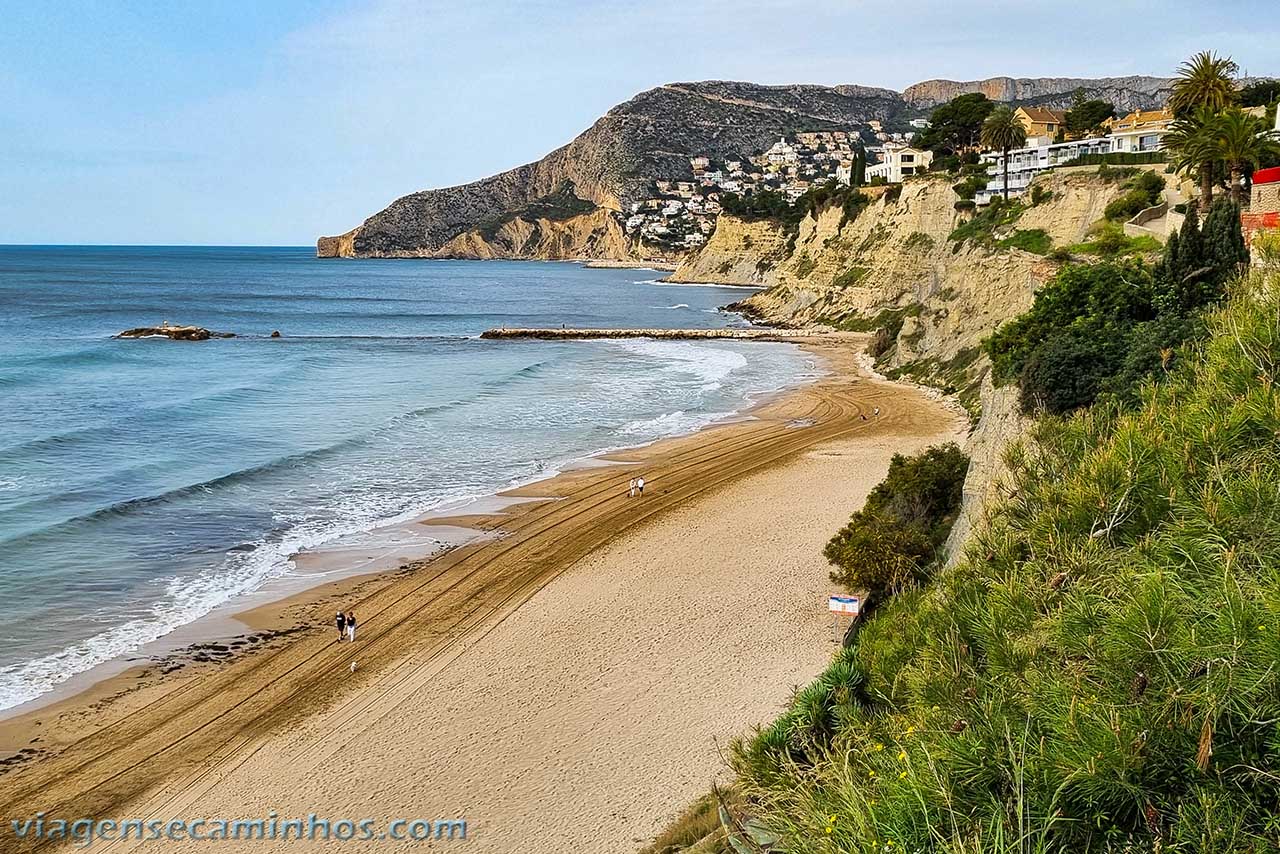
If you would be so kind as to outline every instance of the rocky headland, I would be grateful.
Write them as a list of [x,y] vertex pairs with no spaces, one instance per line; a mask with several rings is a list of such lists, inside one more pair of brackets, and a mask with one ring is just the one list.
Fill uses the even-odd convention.
[[655,181],[688,179],[691,157],[702,155],[718,160],[743,157],[800,130],[845,130],[872,120],[887,122],[925,116],[933,106],[963,92],[980,91],[999,101],[1067,107],[1076,89],[1114,102],[1118,109],[1156,106],[1168,95],[1169,79],[1148,77],[999,79],[965,82],[934,80],[917,84],[902,92],[866,86],[764,85],[726,81],[675,83],[653,88],[610,110],[577,138],[539,160],[472,183],[406,194],[343,235],[318,238],[319,257],[599,259],[636,262],[653,256],[653,249],[627,239],[621,213],[633,202],[644,198]]

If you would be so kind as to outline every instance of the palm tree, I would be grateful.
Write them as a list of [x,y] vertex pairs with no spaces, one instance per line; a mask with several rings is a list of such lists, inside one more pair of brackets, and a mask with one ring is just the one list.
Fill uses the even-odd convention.
[[1205,106],[1217,113],[1234,103],[1236,92],[1235,76],[1239,70],[1237,64],[1229,57],[1220,57],[1208,51],[1198,53],[1179,67],[1174,81],[1168,107],[1177,116],[1187,115]]
[[[1206,118],[1223,111],[1234,102],[1236,95],[1235,76],[1238,72],[1238,65],[1229,57],[1221,57],[1208,51],[1202,51],[1194,55],[1180,66],[1174,80],[1168,106],[1177,118],[1187,120],[1192,123],[1184,128],[1183,142],[1192,143],[1189,148],[1200,148],[1203,154],[1208,152],[1194,139],[1207,133],[1212,121]],[[1199,206],[1202,213],[1207,213],[1212,201],[1214,157],[1207,157],[1196,164],[1201,189]]]
[[1200,187],[1198,206],[1201,212],[1207,214],[1212,202],[1215,164],[1219,157],[1219,147],[1217,143],[1217,127],[1218,117],[1212,108],[1201,107],[1174,120],[1161,142],[1162,147],[1170,153],[1174,167],[1181,173],[1194,175],[1198,180]]
[[1001,151],[1003,156],[1003,196],[1007,203],[1009,196],[1009,153],[1014,148],[1021,147],[1026,141],[1026,130],[1011,107],[1003,105],[994,109],[983,122],[980,135],[981,142],[988,148]]
[[1280,153],[1280,146],[1263,119],[1250,115],[1238,107],[1232,107],[1219,115],[1213,129],[1213,136],[1217,157],[1225,162],[1230,173],[1232,201],[1237,207],[1241,206],[1243,193],[1242,181],[1245,165],[1256,165],[1268,154]]

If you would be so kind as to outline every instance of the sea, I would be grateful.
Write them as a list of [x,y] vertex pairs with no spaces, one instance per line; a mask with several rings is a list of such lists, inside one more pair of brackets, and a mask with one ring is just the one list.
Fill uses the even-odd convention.
[[[722,341],[490,341],[478,337],[486,328],[522,326],[714,328],[746,324],[720,307],[748,293],[734,288],[664,284],[653,271],[589,268],[572,263],[316,259],[311,248],[0,247],[0,694],[0,711],[40,698],[75,676],[140,649],[299,573],[295,556],[444,509],[459,511],[501,490],[545,478],[604,451],[645,444],[733,417],[766,395],[816,376],[813,360],[793,345]],[[235,338],[197,342],[113,339],[121,330],[165,321],[236,333]]]

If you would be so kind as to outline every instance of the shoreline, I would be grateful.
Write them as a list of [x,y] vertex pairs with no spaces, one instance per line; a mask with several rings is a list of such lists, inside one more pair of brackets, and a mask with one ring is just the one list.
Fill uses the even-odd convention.
[[[259,616],[273,613],[284,603],[306,603],[310,594],[337,585],[395,573],[439,558],[455,548],[494,537],[494,526],[506,517],[506,509],[520,504],[554,499],[536,494],[538,486],[583,470],[612,465],[630,465],[610,459],[613,455],[637,453],[661,443],[691,439],[702,432],[752,418],[757,408],[822,379],[826,370],[819,366],[817,375],[803,374],[785,385],[748,395],[744,406],[691,431],[636,443],[594,449],[555,462],[549,471],[471,495],[360,531],[290,555],[296,571],[240,596],[134,650],[74,674],[44,694],[0,712],[0,773],[18,757],[10,755],[28,746],[13,734],[16,722],[54,707],[76,706],[92,696],[94,705],[135,689],[157,670],[165,677],[192,664],[226,663],[295,628]],[[372,556],[382,535],[405,533],[413,541]],[[793,343],[820,362],[822,358],[807,347],[804,335],[759,338],[770,343]]]
[[[329,618],[341,602],[361,615],[360,663],[349,679],[364,686],[413,659],[414,670],[442,668],[560,574],[620,534],[752,472],[764,470],[818,444],[853,433],[893,435],[896,407],[888,402],[903,388],[865,378],[849,382],[860,373],[848,339],[833,347],[814,341],[806,348],[830,363],[833,372],[809,385],[786,390],[760,406],[753,419],[711,426],[692,435],[662,440],[642,448],[606,454],[605,464],[572,471],[503,494],[526,501],[499,511],[447,518],[438,521],[493,534],[393,571],[343,578],[236,615],[255,640],[223,660],[194,661],[167,673],[153,664],[150,674],[124,673],[66,700],[0,723],[0,743],[35,751],[0,775],[0,801],[15,816],[57,806],[76,815],[105,815],[143,796],[157,784],[181,778],[278,732],[282,723],[301,720],[333,705],[324,680],[336,678],[354,660],[332,640]],[[640,503],[625,499],[625,480],[635,470],[644,470],[653,492]],[[858,420],[867,408],[854,398],[870,396],[885,405],[885,415],[876,422]],[[219,720],[218,732],[207,731],[210,720]]]

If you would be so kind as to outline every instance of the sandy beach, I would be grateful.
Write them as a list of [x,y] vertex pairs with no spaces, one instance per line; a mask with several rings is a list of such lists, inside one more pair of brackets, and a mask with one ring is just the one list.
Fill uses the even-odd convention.
[[[11,838],[8,821],[37,814],[70,819],[307,818],[373,820],[376,833],[396,819],[466,820],[468,850],[486,852],[635,851],[725,770],[718,749],[776,713],[794,688],[819,672],[834,651],[821,546],[883,476],[891,456],[962,437],[966,422],[924,391],[860,376],[851,340],[811,347],[829,362],[830,376],[761,406],[753,418],[609,458],[617,464],[585,468],[513,493],[534,499],[491,515],[438,520],[489,531],[492,535],[393,572],[345,580],[242,615],[249,629],[223,660],[198,660],[122,674],[79,696],[0,724],[0,744],[29,751],[0,774],[3,850],[31,850],[36,845]],[[226,851],[333,850],[338,842],[222,841]],[[361,620],[356,644],[338,644],[330,622],[337,606],[354,609]],[[162,841],[141,845],[144,850],[196,850],[207,843]],[[627,498],[626,482],[638,472],[649,482],[642,499]],[[92,850],[130,851],[137,843],[96,841]]]

